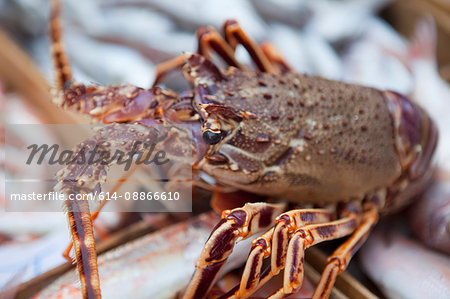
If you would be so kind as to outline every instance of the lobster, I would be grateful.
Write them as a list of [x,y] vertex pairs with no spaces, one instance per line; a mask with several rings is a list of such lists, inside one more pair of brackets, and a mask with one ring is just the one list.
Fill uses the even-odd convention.
[[[394,211],[409,203],[429,182],[432,172],[431,162],[438,138],[437,128],[425,110],[401,94],[329,80],[320,77],[295,73],[270,43],[259,45],[249,38],[236,21],[230,20],[223,25],[223,36],[211,27],[198,29],[198,53],[185,54],[159,65],[154,87],[145,89],[130,85],[110,86],[86,85],[73,80],[68,59],[62,47],[59,19],[60,1],[53,1],[50,28],[53,56],[57,77],[55,100],[62,108],[88,115],[96,121],[110,124],[74,149],[79,153],[85,148],[100,147],[109,153],[115,150],[130,151],[137,140],[143,150],[148,141],[157,141],[157,147],[163,148],[171,159],[191,164],[196,173],[204,173],[215,179],[217,188],[240,190],[268,198],[265,202],[247,203],[245,193],[236,193],[241,207],[223,211],[221,220],[210,235],[198,260],[195,273],[182,298],[203,298],[207,296],[237,241],[264,232],[253,241],[240,283],[220,298],[246,298],[284,269],[283,286],[270,298],[281,298],[298,291],[302,284],[304,252],[307,248],[322,242],[349,236],[330,256],[312,298],[327,298],[339,273],[344,271],[353,256],[364,242],[381,214]],[[87,201],[66,201],[77,266],[84,298],[101,298],[91,215]],[[56,190],[64,194],[91,193],[99,189],[109,166],[98,163],[86,166],[70,165],[58,172]],[[156,86],[168,72],[180,68],[190,86],[188,91],[179,93]],[[252,70],[235,59],[234,52],[239,44],[247,50],[258,70]],[[210,58],[214,52],[229,66],[220,70]],[[219,205],[230,197],[217,193],[213,199]],[[269,258],[267,267],[262,263]]]

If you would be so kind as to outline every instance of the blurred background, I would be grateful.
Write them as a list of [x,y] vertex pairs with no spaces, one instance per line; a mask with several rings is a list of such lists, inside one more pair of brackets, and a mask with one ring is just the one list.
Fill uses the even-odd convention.
[[[130,83],[148,89],[155,78],[155,65],[182,53],[197,51],[196,30],[202,26],[213,26],[219,30],[226,19],[236,19],[251,38],[258,42],[271,41],[295,71],[407,94],[430,111],[442,131],[436,162],[438,169],[435,187],[414,206],[399,216],[388,218],[388,223],[403,222],[397,230],[390,225],[381,225],[359,255],[353,271],[376,295],[397,298],[448,298],[450,294],[450,235],[449,146],[450,56],[450,0],[317,0],[313,1],[297,0],[207,0],[64,0],[62,18],[64,47],[70,57],[76,81],[106,85]],[[53,83],[54,72],[49,49],[48,30],[49,0],[0,0],[0,146],[1,150],[0,177],[4,183],[6,173],[18,178],[24,170],[4,156],[6,146],[15,148],[14,142],[5,145],[5,125],[17,123],[89,123],[86,119],[59,109],[52,102],[49,90]],[[64,213],[11,213],[0,211],[0,289],[12,288],[65,262],[61,255],[70,240]],[[143,219],[156,228],[172,221],[158,215],[122,215],[106,212],[96,223],[98,234],[111,232]],[[178,91],[187,87],[180,75],[172,74],[164,84]],[[245,63],[251,63],[245,51],[238,47],[237,58]],[[4,203],[4,184],[0,184],[0,203]],[[383,240],[388,235],[392,244],[388,246]],[[16,142],[21,143],[21,136],[16,136]],[[411,269],[401,268],[408,263]],[[412,254],[406,259],[407,249]],[[420,264],[411,264],[413,259]]]

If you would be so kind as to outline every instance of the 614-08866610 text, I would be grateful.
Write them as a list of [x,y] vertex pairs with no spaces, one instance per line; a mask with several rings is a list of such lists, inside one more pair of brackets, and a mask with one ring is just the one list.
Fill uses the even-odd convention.
[[124,192],[124,195],[118,195],[114,193],[110,195],[109,192],[106,192],[107,196],[111,196],[112,200],[115,196],[119,196],[119,198],[123,198],[126,200],[168,200],[170,201],[175,200],[179,200],[180,198],[180,192]]

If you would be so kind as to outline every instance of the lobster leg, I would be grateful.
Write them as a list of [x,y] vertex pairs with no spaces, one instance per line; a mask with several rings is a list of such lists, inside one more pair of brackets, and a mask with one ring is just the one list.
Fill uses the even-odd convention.
[[183,55],[179,55],[175,57],[166,61],[160,63],[156,65],[155,75],[155,79],[152,85],[152,87],[154,87],[162,81],[165,76],[169,73],[173,71],[181,68],[185,62],[185,56]]
[[243,207],[224,212],[221,220],[214,229],[205,245],[203,250],[197,262],[195,273],[183,297],[184,298],[203,298],[214,284],[218,274],[222,268],[233,249],[235,242],[239,239],[243,239],[270,227],[273,223],[275,216],[282,212],[286,206],[282,204],[253,203],[255,204],[247,204]]
[[[235,288],[221,298],[247,298],[259,288],[269,281],[272,277],[278,274],[283,268],[285,269],[283,283],[283,287],[278,290],[271,298],[282,298],[299,290],[302,284],[303,278],[303,270],[304,250],[309,247],[324,241],[340,238],[352,233],[358,226],[360,216],[357,214],[351,214],[338,220],[331,221],[334,213],[324,210],[296,210],[285,213],[278,217],[275,228],[269,231],[259,238],[253,241],[253,245],[239,286]],[[267,269],[262,270],[263,258],[271,256],[271,262]]]
[[308,225],[297,230],[291,238],[288,246],[286,262],[283,283],[283,287],[270,297],[272,299],[285,297],[290,294],[297,292],[301,287],[303,280],[303,276],[304,250],[309,247],[315,245],[324,241],[337,239],[343,237],[352,233],[358,226],[360,215],[354,214],[350,214],[350,215],[338,220],[322,224]]
[[[276,220],[275,227],[253,241],[251,250],[244,270],[239,288],[234,295],[238,297],[244,296],[255,292],[259,287],[263,285],[274,276],[278,274],[284,267],[286,260],[289,239],[296,229],[309,224],[317,224],[331,221],[334,217],[334,213],[328,210],[318,209],[304,209],[300,210],[293,210],[280,215]],[[270,255],[270,268],[266,271],[262,271],[263,260]]]
[[268,59],[274,66],[278,67],[278,71],[283,74],[288,72],[292,72],[293,71],[291,66],[287,63],[275,45],[269,42],[265,42],[261,44],[261,48],[263,52]]
[[336,249],[334,253],[327,259],[327,264],[324,269],[319,282],[312,298],[316,299],[321,298],[328,298],[330,294],[335,281],[338,274],[343,272],[347,267],[352,257],[356,253],[367,238],[371,230],[378,220],[378,212],[375,207],[371,207],[368,211],[364,212],[361,224],[353,234],[346,242]]
[[231,47],[228,43],[214,28],[210,27],[206,27],[197,29],[198,45],[198,54],[199,54],[211,60],[210,52],[216,52],[228,65],[236,67],[241,69],[245,68],[235,59],[234,52],[235,48]]
[[234,54],[237,45],[242,44],[249,54],[260,71],[275,74],[279,73],[276,66],[272,64],[272,63],[259,45],[248,37],[237,22],[234,20],[227,20],[224,24],[223,28],[225,40],[215,29],[209,27],[205,28],[201,28],[197,31],[198,41],[199,39],[198,53],[209,59],[210,57],[209,52],[214,51],[226,61],[228,65],[243,69],[245,68],[235,59]]
[[59,17],[61,8],[59,0],[52,0],[50,27],[49,29],[52,46],[52,54],[56,72],[56,88],[53,98],[56,103],[64,108],[80,113],[88,115],[97,120],[101,120],[105,123],[118,122],[124,122],[137,119],[146,116],[154,110],[156,104],[158,104],[158,98],[178,98],[175,93],[168,91],[163,91],[158,88],[147,90],[130,85],[112,86],[85,85],[72,80],[69,60],[62,47],[60,22]]
[[[236,60],[234,54],[234,49],[229,46],[226,40],[212,27],[205,27],[197,29],[198,46],[197,53],[209,59],[211,58],[209,53],[216,52],[228,65],[243,69],[245,68]],[[186,61],[185,55],[179,55],[174,58],[157,65],[156,70],[156,76],[153,85],[154,86],[161,82],[164,77],[170,72],[180,68]]]
[[234,51],[238,44],[242,44],[247,51],[250,55],[257,66],[262,72],[272,73],[276,74],[277,72],[276,68],[272,64],[266,56],[260,46],[255,42],[247,36],[240,26],[237,21],[233,20],[227,20],[223,27],[225,39]]
[[[204,27],[197,30],[198,46],[197,53],[211,60],[210,53],[213,52],[217,53],[228,65],[236,67],[240,69],[246,68],[236,60],[234,53],[238,44],[242,44],[260,70],[264,72],[275,73],[283,73],[291,71],[291,67],[285,61],[276,49],[274,45],[267,43],[263,44],[261,47],[247,36],[237,22],[233,20],[229,20],[224,23],[223,28],[225,39],[212,27]],[[185,62],[185,56],[181,55],[159,64],[156,69],[156,77],[153,86],[157,84],[170,72],[180,68]]]

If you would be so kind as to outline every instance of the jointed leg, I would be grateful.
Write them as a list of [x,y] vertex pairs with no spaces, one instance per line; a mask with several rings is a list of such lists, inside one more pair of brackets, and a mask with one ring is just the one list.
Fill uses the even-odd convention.
[[337,239],[350,234],[358,227],[359,215],[353,214],[335,221],[327,223],[314,225],[309,225],[302,228],[295,232],[289,243],[288,248],[284,276],[284,280],[283,287],[278,290],[271,298],[282,298],[299,290],[303,281],[303,274],[304,250],[309,247],[324,241]]
[[[229,65],[242,69],[244,68],[236,59],[234,56],[234,49],[230,47],[220,34],[212,27],[205,27],[197,30],[198,46],[197,53],[209,59],[211,59],[210,53],[215,52]],[[153,86],[161,82],[164,77],[169,73],[182,67],[186,60],[185,55],[181,55],[157,65],[156,70],[156,77]]]
[[230,47],[226,40],[212,27],[208,27],[204,28],[197,29],[198,45],[198,53],[207,58],[210,59],[210,53],[215,52],[229,65],[242,69],[244,68],[237,60],[234,55],[235,48]]
[[[252,247],[242,278],[239,289],[235,294],[237,297],[249,295],[256,291],[259,287],[263,285],[274,276],[278,274],[284,267],[286,259],[288,245],[290,237],[295,230],[308,224],[330,222],[334,217],[334,213],[328,210],[316,209],[304,209],[302,210],[295,210],[287,212],[277,217],[275,227],[256,239],[252,243]],[[270,256],[271,263],[268,270],[263,272],[262,268],[263,260]]]
[[260,45],[263,52],[274,67],[277,67],[279,73],[283,73],[292,72],[292,68],[291,67],[284,59],[279,51],[274,44],[273,44],[269,42],[266,42]]
[[283,212],[284,208],[284,204],[276,204],[256,203],[254,204],[246,204],[244,207],[224,212],[221,220],[215,228],[205,245],[196,265],[197,269],[183,297],[184,298],[204,298],[217,279],[218,273],[225,263],[232,251],[237,240],[246,238],[252,235],[270,227],[273,223],[275,216]]
[[62,47],[60,20],[60,0],[52,0],[52,4],[50,26],[50,34],[53,59],[56,71],[56,89],[53,96],[54,102],[66,109],[87,115],[97,120],[101,120],[106,123],[115,122],[123,122],[135,119],[148,112],[157,95],[157,90],[145,90],[132,85],[112,86],[105,87],[96,85],[87,85],[73,81],[70,66],[69,60]]
[[[287,64],[281,55],[272,44],[266,43],[260,46],[248,37],[237,22],[233,20],[227,20],[223,27],[225,39],[212,27],[207,27],[201,28],[197,31],[198,45],[197,53],[209,59],[211,58],[211,53],[215,52],[229,65],[242,69],[246,69],[235,57],[235,50],[238,44],[242,44],[249,54],[261,72],[276,73],[276,74],[288,72],[292,70],[288,63]],[[184,64],[185,59],[183,54],[172,59],[157,65],[157,72],[155,81],[153,87],[158,83],[170,72],[180,68]]]
[[166,61],[160,63],[156,65],[156,70],[155,79],[152,85],[152,87],[154,87],[161,82],[166,75],[172,71],[176,70],[181,68],[185,62],[186,59],[184,55],[180,55]]
[[367,238],[371,230],[378,220],[378,212],[375,207],[371,207],[368,211],[364,212],[362,218],[362,222],[355,232],[353,234],[346,242],[336,249],[334,253],[327,259],[327,264],[324,269],[320,280],[312,298],[318,299],[321,298],[328,298],[330,294],[335,281],[338,274],[343,272],[347,267],[352,257],[356,253]]
[[238,23],[234,20],[227,20],[224,25],[224,34],[226,40],[233,50],[237,47],[238,44],[242,44],[248,52],[252,58],[255,63],[262,72],[273,73],[277,73],[276,69],[270,62],[262,50],[257,43],[252,40],[247,36]]
[[210,52],[213,51],[223,58],[227,64],[243,69],[245,68],[235,59],[234,53],[237,45],[242,44],[249,54],[259,69],[260,71],[268,73],[279,73],[276,66],[274,66],[265,54],[259,45],[248,37],[237,22],[234,20],[229,20],[225,22],[223,28],[225,40],[215,29],[210,27],[206,28],[202,28],[197,31],[197,35],[199,40],[198,53],[210,59]]
[[[278,290],[271,298],[281,298],[299,290],[303,280],[303,268],[304,250],[309,247],[324,241],[336,239],[352,233],[358,226],[359,214],[351,214],[339,220],[331,221],[334,214],[326,210],[315,209],[311,210],[299,210],[291,211],[280,216],[277,220],[276,227],[254,241],[243,275],[239,288],[233,292],[228,293],[224,298],[244,298],[248,297],[260,287],[285,268],[283,283],[283,287]],[[263,259],[269,255],[271,259],[271,263],[268,269],[262,270]]]

